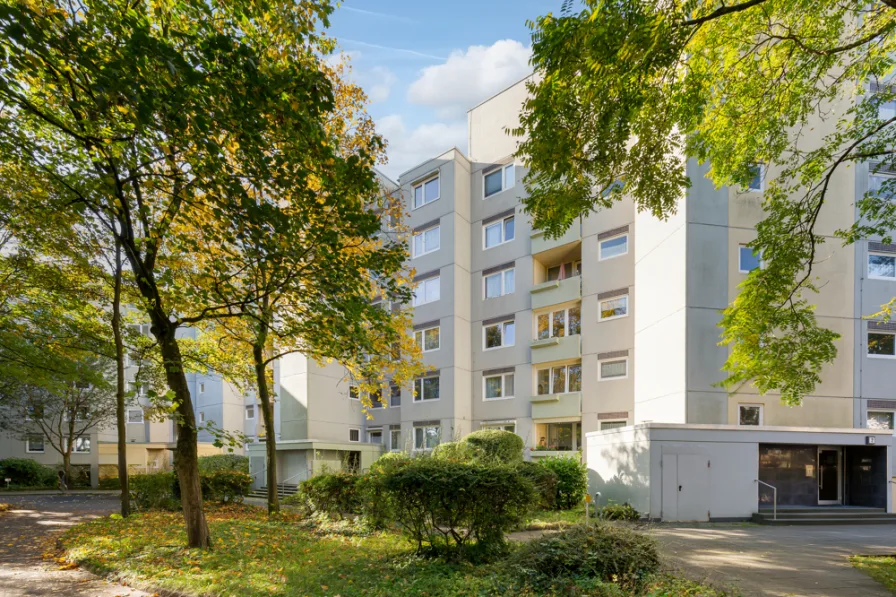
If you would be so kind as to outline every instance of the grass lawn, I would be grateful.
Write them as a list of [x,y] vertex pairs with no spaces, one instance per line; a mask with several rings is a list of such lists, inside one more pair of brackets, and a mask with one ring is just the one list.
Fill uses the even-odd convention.
[[853,556],[849,559],[855,567],[863,571],[882,584],[891,592],[896,593],[896,556]]
[[[525,586],[504,562],[486,565],[452,564],[413,556],[409,544],[396,534],[384,533],[364,535],[328,532],[302,523],[295,514],[286,514],[277,520],[269,520],[263,510],[245,505],[210,509],[206,512],[215,547],[211,551],[186,550],[181,513],[161,512],[138,514],[125,521],[116,516],[99,519],[72,528],[62,537],[67,559],[135,585],[158,589],[171,589],[204,596],[242,597],[279,595],[302,596],[391,596],[402,595],[436,597],[531,595],[618,597],[626,595],[614,585],[577,584],[567,580],[547,592],[535,592]],[[700,596],[713,597],[723,594],[687,581],[664,576],[652,579],[643,595],[654,597]]]
[[560,529],[564,528],[585,522],[585,512],[584,505],[580,505],[573,509],[556,511],[552,510],[540,510],[532,513],[526,522],[523,528],[525,530],[535,530]]

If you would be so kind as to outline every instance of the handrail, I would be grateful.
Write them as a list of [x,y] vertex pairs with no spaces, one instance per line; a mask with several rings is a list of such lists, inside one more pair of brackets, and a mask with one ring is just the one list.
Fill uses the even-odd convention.
[[304,471],[296,474],[279,483],[280,485],[284,485],[289,481],[298,477],[303,474],[304,474]]
[[757,479],[753,481],[766,486],[773,490],[773,520],[777,520],[777,488],[770,484]]

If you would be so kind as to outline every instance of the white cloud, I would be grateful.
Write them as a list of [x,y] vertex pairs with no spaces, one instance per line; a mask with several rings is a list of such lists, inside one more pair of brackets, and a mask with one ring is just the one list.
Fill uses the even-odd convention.
[[388,69],[384,67],[377,66],[366,72],[360,73],[358,76],[359,82],[364,89],[371,103],[382,102],[386,101],[389,97],[392,88],[397,81],[397,77]]
[[433,106],[440,118],[458,117],[476,104],[521,79],[532,71],[528,63],[532,49],[512,39],[500,40],[489,46],[470,46],[466,51],[454,50],[445,63],[424,68],[419,78],[412,83],[408,91],[408,100],[412,103]]
[[465,151],[467,140],[467,126],[464,120],[449,122],[425,123],[409,130],[401,115],[394,114],[380,118],[377,122],[377,131],[388,141],[387,152],[390,161],[382,170],[392,178],[397,178],[400,174],[417,165],[455,146]]

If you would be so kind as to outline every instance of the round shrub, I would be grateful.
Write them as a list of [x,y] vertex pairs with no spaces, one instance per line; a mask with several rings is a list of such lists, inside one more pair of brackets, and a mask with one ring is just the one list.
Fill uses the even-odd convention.
[[285,503],[298,506],[308,513],[321,513],[341,519],[348,515],[360,513],[362,502],[357,485],[359,476],[349,473],[340,472],[329,474],[321,474],[301,482],[297,493],[286,500]]
[[529,479],[535,487],[537,499],[536,505],[538,510],[556,510],[558,476],[554,471],[536,462],[528,462],[524,461],[517,464],[517,469],[519,474]]
[[634,507],[627,503],[623,504],[610,503],[600,509],[598,514],[601,519],[608,520],[636,521],[641,519],[641,515]]
[[570,509],[583,502],[587,489],[587,468],[578,457],[570,456],[556,456],[539,460],[539,464],[554,472],[557,476],[556,507],[560,509]]
[[476,452],[471,445],[463,441],[449,442],[442,443],[435,447],[432,452],[432,457],[437,459],[458,462],[468,462],[474,459]]
[[139,509],[146,510],[154,509],[175,510],[179,508],[179,497],[175,488],[176,474],[172,472],[161,472],[157,473],[133,475],[129,476],[129,487],[132,500]]
[[607,524],[578,526],[534,540],[524,545],[516,555],[516,565],[534,586],[550,586],[560,579],[594,579],[614,582],[626,587],[637,587],[651,574],[659,569],[660,562],[656,542],[648,536],[628,529]]
[[0,482],[6,478],[11,478],[11,486],[51,488],[57,485],[58,477],[55,469],[38,463],[31,459],[17,458],[8,458],[0,461]]
[[207,474],[223,470],[228,471],[237,471],[249,474],[249,460],[247,456],[232,454],[218,454],[216,455],[203,456],[198,458],[199,468],[200,474]]
[[474,459],[482,462],[517,463],[522,461],[524,445],[522,438],[514,433],[502,430],[491,430],[487,429],[477,431],[467,435],[462,441],[474,450]]

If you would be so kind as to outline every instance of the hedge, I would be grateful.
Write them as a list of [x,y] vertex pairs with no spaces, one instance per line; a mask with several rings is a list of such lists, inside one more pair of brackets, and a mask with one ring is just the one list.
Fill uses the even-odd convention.
[[[139,509],[156,509],[175,510],[180,507],[180,490],[176,474],[173,471],[147,474],[132,475],[128,478],[132,499]],[[199,475],[204,500],[224,503],[241,502],[251,486],[251,478],[246,472],[220,470],[222,471]]]
[[557,506],[557,496],[558,476],[554,471],[538,462],[522,462],[517,465],[517,469],[521,475],[529,479],[533,484],[536,490],[537,499],[536,504],[537,508],[541,510],[554,510]]
[[462,441],[473,450],[473,460],[481,462],[511,463],[517,463],[523,460],[524,443],[521,437],[512,432],[501,430],[491,430],[487,429],[474,432],[466,436]]
[[52,488],[58,486],[58,475],[56,469],[41,464],[31,459],[15,458],[8,458],[0,461],[0,482],[5,486],[4,479],[11,478],[11,486],[28,487]]
[[541,459],[538,463],[554,472],[557,476],[556,505],[557,509],[570,509],[582,503],[587,492],[587,468],[578,457],[570,456],[558,456]]
[[332,517],[341,519],[348,515],[360,513],[362,501],[356,486],[360,475],[344,472],[321,474],[301,482],[296,494],[283,501],[288,504],[298,506],[305,514],[322,513]]
[[247,456],[232,454],[216,454],[218,455],[202,456],[198,458],[200,475],[219,471],[235,471],[249,473],[249,460]]

